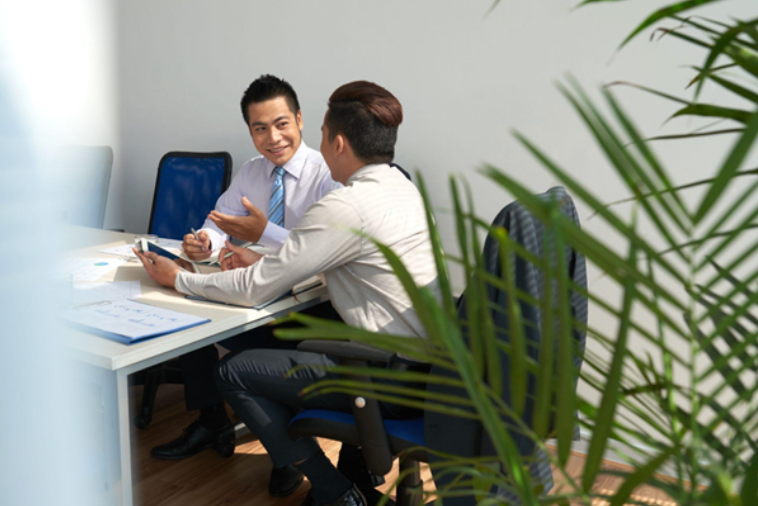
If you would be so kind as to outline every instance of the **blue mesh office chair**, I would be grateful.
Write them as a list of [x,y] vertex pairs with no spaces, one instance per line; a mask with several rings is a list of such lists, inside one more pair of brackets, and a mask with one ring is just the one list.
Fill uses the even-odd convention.
[[148,232],[164,238],[181,239],[187,234],[191,227],[199,227],[205,220],[209,212],[215,208],[216,201],[229,185],[231,179],[232,161],[230,154],[226,152],[204,153],[180,152],[170,152],[163,156],[159,164],[154,196],[149,225]]
[[[163,156],[159,164],[155,191],[148,232],[163,238],[182,239],[192,227],[199,228],[205,220],[209,212],[215,208],[216,202],[230,184],[232,168],[232,158],[228,152],[201,153],[185,152],[170,152]],[[164,383],[183,384],[181,369],[176,359],[150,368],[134,379],[132,384],[144,384],[141,412],[134,419],[135,425],[142,430],[151,422],[155,399],[159,386]]]

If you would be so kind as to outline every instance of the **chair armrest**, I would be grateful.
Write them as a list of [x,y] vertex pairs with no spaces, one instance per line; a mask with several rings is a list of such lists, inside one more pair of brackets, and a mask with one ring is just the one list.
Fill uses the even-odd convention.
[[382,350],[360,343],[345,341],[319,340],[307,340],[300,343],[297,348],[300,351],[321,353],[341,359],[374,362],[389,363],[396,354],[388,351]]

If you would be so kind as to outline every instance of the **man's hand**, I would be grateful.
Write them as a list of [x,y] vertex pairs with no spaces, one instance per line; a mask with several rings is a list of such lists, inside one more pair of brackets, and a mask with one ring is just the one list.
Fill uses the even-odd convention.
[[148,273],[151,279],[161,285],[174,288],[176,276],[181,271],[178,265],[167,258],[163,257],[152,252],[141,253],[134,248],[133,250],[142,263],[145,269]]
[[193,260],[202,260],[210,257],[212,252],[211,249],[211,243],[210,238],[205,230],[198,232],[199,242],[192,233],[184,235],[182,246],[187,257]]
[[[222,270],[226,271],[234,269],[247,267],[257,262],[263,255],[248,249],[239,247],[232,244],[228,241],[226,241],[226,246],[220,250],[219,257]],[[228,258],[224,258],[229,251],[235,253]]]
[[249,216],[236,217],[223,214],[212,210],[208,217],[215,224],[224,232],[230,236],[246,241],[257,243],[265,229],[268,222],[266,215],[259,209],[252,204],[245,196],[241,201],[243,205],[249,212]]

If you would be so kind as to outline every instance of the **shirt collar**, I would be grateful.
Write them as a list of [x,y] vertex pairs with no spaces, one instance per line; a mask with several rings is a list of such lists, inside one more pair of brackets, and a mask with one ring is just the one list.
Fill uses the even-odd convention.
[[363,167],[354,172],[347,180],[346,185],[350,185],[351,183],[364,177],[390,167],[388,164],[381,163],[379,164],[370,164]]
[[[286,172],[298,179],[300,177],[308,156],[308,148],[302,138],[298,149],[291,159],[282,166]],[[266,166],[269,177],[273,177],[274,170],[276,166],[274,163],[267,159],[266,160]]]

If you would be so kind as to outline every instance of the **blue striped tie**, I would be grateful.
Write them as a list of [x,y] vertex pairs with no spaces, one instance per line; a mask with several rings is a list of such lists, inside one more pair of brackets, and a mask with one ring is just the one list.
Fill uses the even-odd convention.
[[275,170],[276,177],[272,188],[268,214],[268,221],[280,226],[284,226],[284,196],[283,177],[286,171],[281,167],[276,167]]

